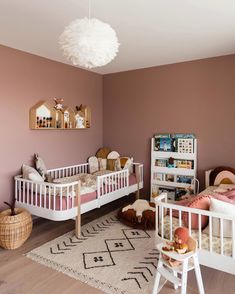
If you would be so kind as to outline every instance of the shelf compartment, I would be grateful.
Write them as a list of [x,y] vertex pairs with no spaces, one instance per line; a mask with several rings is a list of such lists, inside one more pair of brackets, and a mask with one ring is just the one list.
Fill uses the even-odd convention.
[[196,153],[184,153],[174,152],[158,151],[153,151],[153,153],[152,153],[155,159],[167,159],[171,157],[175,159],[184,160],[196,160]]
[[193,185],[190,184],[182,183],[175,182],[165,181],[154,180],[153,178],[152,182],[157,185],[161,187],[171,187],[184,188],[188,188]]
[[185,176],[193,176],[191,177],[195,176],[195,170],[193,169],[178,168],[174,168],[162,167],[154,166],[153,170],[155,170],[153,171],[157,173],[168,174],[178,175]]

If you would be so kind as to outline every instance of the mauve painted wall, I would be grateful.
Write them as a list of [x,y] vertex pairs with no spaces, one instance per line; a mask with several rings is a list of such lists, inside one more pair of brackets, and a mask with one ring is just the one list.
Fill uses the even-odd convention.
[[[3,200],[9,200],[13,193],[13,176],[20,172],[21,163],[30,164],[34,153],[39,152],[44,159],[49,168],[71,165],[86,162],[87,157],[95,153],[98,148],[102,145],[103,138],[102,111],[103,113],[102,96],[102,76],[97,74],[60,63],[2,46],[0,46],[0,133],[1,140],[0,147],[1,166],[0,171],[0,207],[3,208]],[[29,129],[29,108],[40,100],[50,100],[53,104],[53,97],[64,98],[65,104],[74,107],[82,103],[91,106],[92,122],[92,127],[88,130],[70,130],[64,131],[60,130],[40,130],[38,131]]]
[[204,185],[204,170],[221,165],[227,165],[235,167],[235,55],[226,56],[144,69],[113,74],[104,75],[104,145],[109,146],[127,155],[133,155],[136,160],[145,163],[145,185],[147,194],[149,186],[150,164],[150,138],[157,132],[195,133],[198,140],[198,172],[202,189]]

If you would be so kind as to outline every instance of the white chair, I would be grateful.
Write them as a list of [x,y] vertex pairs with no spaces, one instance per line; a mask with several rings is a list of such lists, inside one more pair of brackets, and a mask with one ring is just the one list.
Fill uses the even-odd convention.
[[[185,254],[179,254],[173,251],[168,252],[161,249],[168,244],[164,243],[158,244],[157,247],[160,253],[154,285],[152,294],[157,294],[159,286],[161,276],[167,280],[174,284],[174,288],[176,289],[181,285],[181,294],[186,294],[187,290],[187,275],[189,271],[194,269],[196,276],[198,288],[200,294],[205,294],[201,274],[197,252],[197,244],[195,240],[190,237],[188,243],[189,248],[189,252]],[[172,267],[167,260],[162,257],[163,254],[170,258],[181,262],[179,266]]]

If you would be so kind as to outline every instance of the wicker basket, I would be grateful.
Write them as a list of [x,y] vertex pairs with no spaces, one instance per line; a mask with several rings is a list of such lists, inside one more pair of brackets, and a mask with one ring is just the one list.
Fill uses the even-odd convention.
[[30,214],[27,210],[20,208],[15,208],[16,214],[15,216],[11,216],[11,210],[9,209],[4,211],[0,213],[0,246],[6,249],[15,249],[21,246],[28,238],[29,237],[32,230],[32,219]]

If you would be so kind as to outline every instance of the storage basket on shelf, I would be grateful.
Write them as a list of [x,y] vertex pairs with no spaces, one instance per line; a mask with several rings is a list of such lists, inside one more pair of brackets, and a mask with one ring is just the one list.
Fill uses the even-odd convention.
[[32,219],[30,214],[27,210],[20,208],[15,208],[15,215],[11,215],[11,209],[6,210],[0,213],[0,247],[2,247],[6,249],[15,249],[20,247],[28,238],[29,237],[32,230]]

